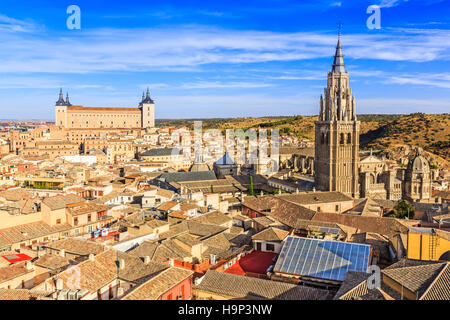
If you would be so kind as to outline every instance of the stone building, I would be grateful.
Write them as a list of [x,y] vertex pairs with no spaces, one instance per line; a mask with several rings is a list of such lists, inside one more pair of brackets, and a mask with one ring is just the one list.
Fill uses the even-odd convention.
[[320,101],[320,110],[319,119],[315,123],[315,141],[314,166],[307,165],[308,157],[293,156],[285,162],[298,171],[314,174],[315,188],[324,191],[338,191],[354,198],[366,198],[396,200],[405,199],[413,201],[430,201],[431,195],[432,178],[429,163],[421,154],[421,149],[417,151],[415,156],[409,162],[406,170],[397,165],[393,165],[386,158],[380,159],[371,154],[360,160],[359,142],[360,128],[360,123],[357,119],[355,101],[349,86],[349,76],[344,64],[341,41],[339,35],[332,71],[328,73],[328,82],[324,94]]
[[314,172],[316,189],[327,191],[338,191],[350,196],[355,197],[359,197],[358,182],[359,142],[360,122],[357,120],[355,108],[355,99],[349,86],[349,74],[345,70],[340,35],[339,31],[339,37],[336,49],[332,71],[328,73],[327,87],[324,91],[324,96],[321,96],[320,103],[320,112],[318,121],[315,122],[315,157]]
[[371,150],[370,155],[361,160],[359,164],[360,194],[360,198],[384,199],[393,200],[399,200],[402,198],[403,182],[403,171],[395,168],[389,168],[385,161],[374,156]]
[[149,89],[147,89],[147,95],[143,94],[141,102],[137,108],[115,108],[93,107],[85,107],[78,105],[73,105],[70,103],[68,93],[64,101],[62,88],[55,106],[55,122],[56,126],[60,126],[66,128],[79,128],[77,129],[87,128],[91,129],[96,128],[121,128],[125,129],[134,128],[150,128],[155,126],[154,115],[154,102],[150,97]]
[[219,179],[223,178],[227,175],[237,175],[238,173],[238,166],[229,155],[227,151],[223,157],[218,160],[213,164],[213,168],[216,175]]
[[431,198],[431,191],[432,186],[430,165],[426,159],[422,155],[422,150],[419,148],[417,148],[416,155],[409,162],[405,174],[405,198],[412,201],[417,201],[426,200]]

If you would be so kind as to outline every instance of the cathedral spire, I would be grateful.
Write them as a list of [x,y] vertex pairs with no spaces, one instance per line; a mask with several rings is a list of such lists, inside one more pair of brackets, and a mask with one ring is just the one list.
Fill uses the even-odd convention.
[[336,49],[332,71],[333,72],[341,73],[345,72],[344,56],[343,55],[341,41],[341,24],[339,25],[338,38],[338,42],[336,48]]

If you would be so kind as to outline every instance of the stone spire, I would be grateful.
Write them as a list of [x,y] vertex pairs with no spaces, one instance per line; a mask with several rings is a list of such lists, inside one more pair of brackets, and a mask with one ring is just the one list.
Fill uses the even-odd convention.
[[58,102],[57,100],[56,104],[57,106],[61,106],[65,105],[65,101],[64,100],[62,88],[60,90]]
[[332,67],[332,72],[342,73],[345,72],[344,56],[343,55],[341,41],[341,25],[339,25],[338,41],[334,58],[333,69]]

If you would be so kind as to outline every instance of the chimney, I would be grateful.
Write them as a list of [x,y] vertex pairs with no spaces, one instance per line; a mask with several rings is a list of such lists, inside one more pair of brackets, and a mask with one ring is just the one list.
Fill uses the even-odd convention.
[[299,190],[300,189],[296,188],[296,194],[299,194]]
[[149,264],[150,262],[151,261],[149,256],[145,256],[144,258],[144,262],[145,264]]
[[95,255],[94,254],[90,254],[89,256],[89,260],[93,262],[94,260],[95,262]]
[[279,189],[278,194],[279,194],[283,193],[281,191],[281,189]]
[[31,271],[33,269],[33,265],[32,265],[31,261],[26,261],[25,266],[25,268],[29,271]]
[[119,268],[120,270],[124,270],[125,268],[125,260],[123,259],[119,259]]
[[174,264],[174,260],[175,259],[171,258],[169,260],[170,267],[171,265],[173,268]]
[[124,295],[124,288],[120,287],[119,287],[117,291],[118,298],[119,297],[120,297]]
[[65,250],[63,249],[61,250],[60,251],[60,255],[61,257],[65,257]]
[[243,191],[241,194],[241,203],[243,203],[245,199],[245,196]]
[[63,288],[63,279],[59,278],[56,281],[56,290],[62,290]]

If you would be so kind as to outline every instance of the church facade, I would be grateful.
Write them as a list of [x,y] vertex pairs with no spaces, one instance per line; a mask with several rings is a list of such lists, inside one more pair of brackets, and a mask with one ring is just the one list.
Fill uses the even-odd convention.
[[422,154],[422,150],[418,148],[415,155],[410,161],[406,169],[387,161],[387,159],[380,159],[374,156],[372,152],[361,160],[359,148],[360,123],[357,119],[355,99],[349,86],[349,75],[345,68],[340,32],[331,72],[328,73],[328,79],[324,94],[320,99],[320,111],[318,119],[315,123],[314,181],[316,190],[329,191],[338,191],[354,198],[366,198],[396,200],[405,199],[412,201],[421,201],[428,202],[431,198],[431,187],[432,183],[429,163]]
[[55,125],[68,129],[101,129],[107,128],[124,129],[147,128],[151,128],[155,126],[155,106],[154,102],[150,97],[149,89],[147,89],[147,95],[143,94],[142,99],[137,108],[115,108],[93,107],[86,107],[78,105],[73,105],[70,103],[68,93],[65,100],[61,89],[59,98],[55,106]]

